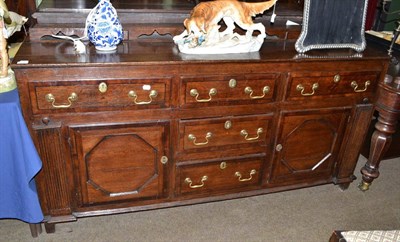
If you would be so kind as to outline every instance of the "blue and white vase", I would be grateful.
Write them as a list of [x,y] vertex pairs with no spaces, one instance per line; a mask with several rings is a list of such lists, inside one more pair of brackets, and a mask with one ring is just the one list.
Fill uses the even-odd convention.
[[96,49],[102,51],[111,51],[116,49],[118,44],[123,40],[123,29],[115,9],[110,2],[110,0],[99,0],[99,3],[91,11],[88,16],[86,20],[86,29],[88,38],[90,42],[94,44]]

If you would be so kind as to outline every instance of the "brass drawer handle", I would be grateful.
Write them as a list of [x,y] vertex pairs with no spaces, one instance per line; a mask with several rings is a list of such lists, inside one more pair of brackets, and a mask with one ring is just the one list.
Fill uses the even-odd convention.
[[152,90],[150,91],[149,96],[150,100],[148,101],[137,101],[138,96],[137,95],[135,91],[131,90],[130,92],[129,90],[128,96],[132,98],[134,98],[134,100],[133,100],[135,104],[140,105],[150,104],[153,100],[153,98],[157,97],[158,93],[156,90]]
[[358,89],[358,83],[356,81],[352,81],[351,84],[351,86],[354,90],[354,92],[365,92],[370,84],[372,83],[369,80],[365,82],[364,85],[364,89]]
[[264,86],[262,91],[263,95],[259,96],[253,96],[253,91],[251,87],[246,87],[244,90],[245,93],[248,94],[251,99],[260,99],[264,98],[266,94],[270,91],[270,87],[268,86]]
[[69,104],[66,104],[56,105],[55,102],[56,101],[54,95],[50,93],[45,96],[46,101],[51,103],[51,105],[55,108],[67,108],[71,107],[72,103],[78,99],[78,95],[74,92],[73,93],[72,92],[68,98],[68,100]]
[[258,128],[257,131],[257,135],[258,136],[249,138],[248,135],[249,135],[247,131],[245,129],[241,130],[240,134],[242,135],[240,136],[244,136],[244,139],[248,141],[256,140],[260,138],[260,136],[263,132],[263,128]]
[[251,176],[248,178],[242,178],[242,174],[239,171],[235,172],[235,176],[239,178],[238,179],[240,182],[244,182],[249,181],[254,177],[252,176],[256,174],[256,170],[254,169],[252,169],[249,174]]
[[198,185],[192,185],[193,182],[192,181],[189,177],[185,179],[185,183],[187,183],[188,184],[190,188],[194,189],[203,187],[206,184],[204,183],[208,178],[207,176],[203,176],[200,182],[202,183]]
[[188,140],[193,142],[194,145],[198,146],[207,145],[209,143],[209,139],[212,137],[212,133],[211,132],[207,132],[205,137],[206,141],[204,142],[196,143],[196,139],[197,139],[195,135],[191,134],[188,135]]
[[195,98],[197,102],[210,102],[212,100],[212,96],[215,96],[217,93],[217,89],[215,88],[211,88],[208,94],[209,96],[209,98],[207,99],[198,99],[199,95],[200,95],[197,89],[191,89],[190,91],[190,95]]
[[319,84],[318,83],[314,83],[312,86],[312,92],[310,93],[306,93],[304,92],[305,88],[302,84],[298,84],[296,87],[296,90],[301,92],[301,95],[304,96],[310,96],[314,95],[316,90],[319,88]]

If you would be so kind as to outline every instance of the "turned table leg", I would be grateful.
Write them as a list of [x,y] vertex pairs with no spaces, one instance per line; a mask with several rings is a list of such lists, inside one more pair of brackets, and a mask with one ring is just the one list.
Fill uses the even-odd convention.
[[361,170],[362,176],[362,180],[359,186],[360,190],[364,191],[368,190],[373,180],[379,176],[379,165],[383,156],[390,146],[392,139],[392,134],[394,134],[396,130],[397,121],[400,115],[400,90],[396,87],[382,83],[380,83],[378,91],[378,98],[376,102],[376,109],[379,113],[378,121],[375,125],[375,130],[372,136],[369,158],[365,165]]
[[388,149],[391,143],[392,139],[392,135],[396,130],[397,117],[395,118],[386,117],[380,113],[378,120],[375,126],[376,130],[374,132],[371,139],[371,145],[369,157],[367,162],[361,170],[362,176],[362,181],[358,187],[363,191],[368,190],[371,183],[375,179],[379,176],[379,165],[382,158]]

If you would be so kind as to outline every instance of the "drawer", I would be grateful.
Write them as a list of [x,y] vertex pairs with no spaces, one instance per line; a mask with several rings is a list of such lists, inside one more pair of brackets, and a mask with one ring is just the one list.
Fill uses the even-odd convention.
[[375,91],[379,78],[379,72],[318,72],[316,73],[292,73],[289,82],[290,87],[287,93],[287,100],[291,100],[314,97],[339,96],[346,96],[361,95],[368,97]]
[[251,75],[229,76],[215,76],[193,77],[182,77],[181,81],[180,106],[191,105],[213,105],[245,103],[265,103],[274,101],[275,97],[276,83],[279,76],[278,74],[266,74],[262,75]]
[[139,79],[137,80],[113,80],[91,81],[68,81],[46,82],[34,82],[29,84],[34,93],[31,97],[33,112],[38,114],[43,110],[66,110],[83,111],[104,109],[139,108],[160,108],[169,106],[170,79]]
[[269,140],[272,115],[255,115],[253,116],[227,117],[221,118],[198,119],[192,120],[182,120],[179,122],[180,140],[180,150],[184,152],[187,151],[205,151],[201,149],[207,149],[207,151],[212,151],[219,147],[225,147],[229,146],[233,148],[251,146],[255,148],[265,146]]
[[188,194],[206,194],[224,191],[226,190],[235,189],[239,190],[241,189],[259,187],[261,183],[263,162],[265,158],[264,156],[259,156],[245,159],[204,162],[193,164],[181,164],[177,166],[177,194],[181,195]]

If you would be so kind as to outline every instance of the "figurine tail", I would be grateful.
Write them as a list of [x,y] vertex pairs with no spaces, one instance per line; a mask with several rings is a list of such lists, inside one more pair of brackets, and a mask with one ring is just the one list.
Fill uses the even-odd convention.
[[254,3],[245,2],[241,2],[241,3],[246,10],[248,11],[251,16],[254,16],[258,14],[262,14],[265,11],[274,6],[277,1],[278,0],[270,0],[270,1]]

